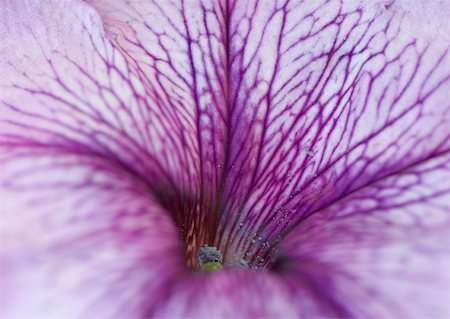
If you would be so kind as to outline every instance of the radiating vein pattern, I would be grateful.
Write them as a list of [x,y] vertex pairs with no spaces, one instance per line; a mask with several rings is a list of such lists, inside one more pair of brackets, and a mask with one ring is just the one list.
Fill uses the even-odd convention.
[[[234,242],[232,252],[246,244],[248,251],[260,252],[262,243],[252,245],[252,240],[261,237],[267,239],[265,250],[281,239],[284,234],[313,213],[326,207],[335,201],[405,168],[445,154],[449,149],[449,101],[445,98],[450,82],[450,73],[445,66],[449,64],[448,43],[424,44],[405,34],[401,24],[408,16],[390,12],[382,5],[365,8],[355,2],[319,1],[306,5],[304,1],[241,2],[237,0],[233,6],[230,57],[231,73],[230,101],[231,115],[230,162],[236,173],[231,170],[227,182],[228,200],[224,207],[221,235]],[[234,227],[230,230],[228,221],[235,218]]]
[[[450,26],[444,23],[450,14],[449,4],[416,0],[216,0],[85,0],[0,0],[0,281],[12,293],[4,298],[0,293],[0,314],[26,317],[48,306],[50,317],[209,317],[215,304],[217,317],[386,318],[431,318],[450,313],[442,301],[449,298],[450,196]],[[210,276],[195,276],[197,251],[203,243],[219,248],[224,257],[224,270]]]

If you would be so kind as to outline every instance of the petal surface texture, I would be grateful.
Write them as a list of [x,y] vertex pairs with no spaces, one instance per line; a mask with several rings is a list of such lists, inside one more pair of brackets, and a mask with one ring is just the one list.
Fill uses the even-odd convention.
[[[189,175],[188,171],[182,168],[182,160],[173,165],[164,160],[164,151],[156,151],[164,145],[173,145],[151,135],[157,132],[146,131],[146,127],[160,129],[144,120],[151,110],[147,107],[139,80],[128,69],[127,63],[105,39],[100,15],[81,1],[33,1],[1,1],[0,6],[0,67],[2,75],[0,82],[0,164],[0,235],[0,318],[120,318],[141,318],[150,313],[158,298],[164,299],[164,290],[168,290],[175,277],[183,274],[183,259],[176,229],[167,211],[157,203],[157,197],[149,195],[157,182],[176,178],[181,171]],[[172,176],[167,177],[163,167],[158,166],[163,163],[171,167]],[[159,154],[156,162],[150,154]]]
[[[286,0],[194,1],[110,0],[0,1],[0,286],[0,318],[79,318],[236,318],[446,318],[450,317],[450,27],[446,24],[450,11],[447,1],[394,0],[316,1]],[[207,275],[190,275],[183,264],[194,265],[197,248],[205,243],[221,248],[228,269]]]

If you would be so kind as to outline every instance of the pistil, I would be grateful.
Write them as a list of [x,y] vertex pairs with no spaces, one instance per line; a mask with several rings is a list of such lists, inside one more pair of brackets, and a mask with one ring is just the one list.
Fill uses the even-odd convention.
[[198,264],[202,272],[213,272],[219,270],[223,268],[222,264],[223,258],[220,250],[213,246],[209,246],[205,244],[199,249],[197,257]]

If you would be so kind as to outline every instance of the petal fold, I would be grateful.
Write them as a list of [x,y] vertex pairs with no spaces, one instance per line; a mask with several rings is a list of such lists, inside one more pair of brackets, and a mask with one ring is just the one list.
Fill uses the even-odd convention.
[[172,283],[184,274],[183,257],[177,231],[168,214],[149,194],[147,185],[137,180],[120,167],[101,158],[83,154],[71,153],[58,149],[23,147],[8,147],[0,146],[0,162],[3,170],[0,176],[0,232],[1,236],[0,259],[0,280],[3,292],[0,304],[0,317],[5,318],[82,318],[90,317],[119,318],[126,314],[132,317],[142,317],[148,314],[164,297]]
[[[0,318],[84,318],[88,317],[119,318],[125,313],[133,317],[145,317],[164,297],[165,291],[177,277],[184,274],[184,263],[177,229],[155,194],[155,190],[176,180],[181,184],[190,181],[188,171],[172,152],[178,147],[155,137],[162,134],[170,140],[170,134],[164,134],[160,126],[144,119],[153,113],[140,82],[119,52],[110,45],[104,33],[102,23],[97,13],[82,1],[14,1],[0,0],[0,23],[0,138],[0,236],[0,280],[1,284]],[[178,164],[166,161],[163,147]],[[184,159],[186,153],[175,152]]]

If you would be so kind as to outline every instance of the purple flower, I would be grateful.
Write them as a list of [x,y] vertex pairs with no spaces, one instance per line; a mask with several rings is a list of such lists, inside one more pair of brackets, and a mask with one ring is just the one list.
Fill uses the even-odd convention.
[[0,0],[0,318],[15,318],[450,318],[450,281],[450,4],[446,1],[398,0],[214,0]]

